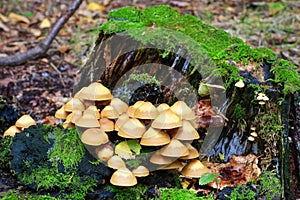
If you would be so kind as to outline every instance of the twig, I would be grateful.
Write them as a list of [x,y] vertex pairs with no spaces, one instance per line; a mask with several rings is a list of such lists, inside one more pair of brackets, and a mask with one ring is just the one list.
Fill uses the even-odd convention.
[[0,57],[0,67],[7,66],[13,66],[22,64],[29,60],[33,60],[41,57],[45,55],[48,50],[49,49],[52,42],[60,30],[68,20],[74,13],[79,7],[82,2],[82,0],[74,0],[74,1],[70,6],[66,12],[58,19],[54,26],[45,40],[33,48],[28,50],[27,51],[22,53],[18,53],[14,55],[5,57]]

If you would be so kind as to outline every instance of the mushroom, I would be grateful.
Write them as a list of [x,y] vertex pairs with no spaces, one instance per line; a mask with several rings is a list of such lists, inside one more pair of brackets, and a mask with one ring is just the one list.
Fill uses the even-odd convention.
[[73,112],[69,114],[66,118],[66,121],[64,122],[67,122],[75,124],[75,121],[79,119],[81,116],[82,118],[82,111],[78,110],[74,110]]
[[188,148],[178,140],[176,139],[172,139],[169,144],[165,146],[161,149],[160,150],[160,154],[164,156],[171,157],[178,157],[187,156],[189,152]]
[[137,119],[136,118],[133,118],[129,119],[119,128],[118,135],[124,138],[141,138],[144,133],[145,133],[146,129],[144,125]]
[[144,166],[141,165],[136,168],[132,170],[132,173],[135,175],[133,176],[140,177],[145,177],[149,175],[149,170]]
[[83,104],[80,100],[76,98],[73,98],[67,102],[64,106],[64,110],[67,112],[72,112],[74,110],[78,110],[83,111],[85,110],[85,106]]
[[140,119],[154,119],[158,116],[158,112],[155,106],[150,102],[143,102],[135,111],[133,114],[134,117]]
[[242,88],[245,86],[244,82],[240,79],[239,81],[235,83],[235,87]]
[[195,129],[191,124],[189,121],[183,120],[182,121],[182,127],[178,128],[178,129],[176,133],[173,138],[180,140],[192,140],[199,139],[200,137],[198,133]]
[[108,136],[102,129],[98,128],[91,128],[84,131],[81,136],[81,141],[85,144],[93,146],[96,146],[107,143],[109,141]]
[[129,107],[127,111],[127,115],[130,117],[133,117],[134,118],[136,110],[136,109],[144,103],[144,101],[137,101],[134,105],[130,106]]
[[60,119],[66,119],[67,115],[68,117],[68,112],[65,111],[64,106],[63,106],[55,112],[55,118]]
[[113,156],[114,152],[113,147],[107,144],[103,144],[105,145],[102,145],[96,148],[95,151],[98,158],[103,161],[106,162]]
[[173,162],[172,163],[165,166],[160,167],[157,169],[162,170],[167,170],[174,169],[178,169],[183,167],[183,164],[177,160]]
[[173,158],[162,156],[159,151],[156,151],[150,158],[150,162],[155,164],[162,165],[170,164],[170,163],[174,162],[175,159]]
[[36,123],[33,118],[29,115],[24,115],[18,119],[15,124],[16,126],[17,127],[21,129],[22,130],[27,128],[33,125],[36,125]]
[[200,178],[202,174],[209,172],[209,169],[201,163],[198,159],[193,159],[195,160],[192,160],[185,166],[181,172],[185,177],[196,178]]
[[113,98],[110,103],[110,104],[118,113],[120,115],[127,112],[128,108],[128,105],[120,99],[118,98]]
[[137,180],[133,173],[128,169],[126,168],[119,168],[118,170],[113,173],[110,180],[111,184],[118,186],[133,186],[137,184]]
[[8,136],[14,137],[16,133],[20,133],[22,131],[14,125],[13,125],[11,126],[4,132],[3,137]]
[[120,156],[116,155],[115,155],[111,157],[107,162],[108,167],[115,169],[124,168],[126,167],[125,163]]
[[113,131],[115,130],[115,126],[113,121],[107,118],[101,118],[99,121],[101,129],[102,129],[106,132]]
[[160,113],[164,111],[169,109],[170,107],[168,104],[164,103],[160,104],[157,108],[157,111]]
[[187,106],[185,102],[181,101],[178,101],[174,103],[170,108],[171,112],[172,111],[180,117],[181,118],[179,119],[192,120],[196,118],[196,116],[192,109]]
[[104,117],[111,119],[117,119],[119,117],[119,113],[118,112],[113,106],[109,105],[105,107],[104,108],[101,112],[101,118],[105,118]]
[[126,113],[122,113],[124,114],[120,115],[115,124],[115,130],[118,131],[119,131],[119,129],[129,118],[129,117]]
[[140,144],[146,146],[159,146],[167,144],[170,142],[170,136],[165,132],[161,130],[150,127],[144,134],[141,139]]
[[88,87],[84,88],[81,92],[82,97],[86,100],[97,101],[105,101],[110,100],[113,98],[111,93],[109,89],[104,86],[100,83],[96,82],[92,82]]
[[170,129],[180,127],[182,126],[182,123],[179,117],[173,112],[169,109],[169,110],[164,111],[159,114],[152,123],[151,126],[151,127],[159,129]]
[[259,93],[257,97],[257,100],[262,101],[267,101],[270,99],[263,93]]
[[186,160],[190,159],[194,159],[199,157],[199,153],[198,150],[189,143],[185,143],[185,144],[187,147],[189,151],[189,154],[186,156],[180,157],[180,159]]
[[87,112],[84,112],[82,116],[76,120],[75,121],[75,125],[81,127],[91,128],[96,127],[100,127],[99,121],[97,119],[95,115]]
[[92,105],[88,107],[84,112],[84,113],[92,115],[94,115],[96,119],[100,119],[100,115],[99,111],[95,105]]

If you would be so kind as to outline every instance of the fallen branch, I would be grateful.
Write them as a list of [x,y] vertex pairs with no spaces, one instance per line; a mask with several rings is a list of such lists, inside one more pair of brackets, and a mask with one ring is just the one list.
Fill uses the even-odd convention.
[[37,45],[37,46],[22,53],[17,53],[17,54],[5,57],[0,57],[0,65],[1,67],[6,66],[13,66],[22,64],[29,60],[33,60],[41,57],[45,55],[48,50],[49,49],[52,42],[60,30],[68,20],[74,13],[79,7],[82,2],[82,0],[75,0],[70,6],[66,12],[58,19],[54,26],[45,40]]

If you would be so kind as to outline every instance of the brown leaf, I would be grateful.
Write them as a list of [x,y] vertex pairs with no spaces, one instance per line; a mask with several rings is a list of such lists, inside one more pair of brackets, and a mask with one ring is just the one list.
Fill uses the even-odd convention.
[[0,22],[0,29],[2,29],[6,32],[10,31],[9,30],[9,29],[1,20]]
[[14,22],[17,23],[23,22],[24,23],[29,24],[30,22],[28,18],[24,16],[14,13],[10,13],[8,17]]
[[7,23],[9,21],[8,18],[0,13],[0,20],[5,23]]
[[58,46],[57,48],[60,53],[65,53],[70,50],[70,47],[66,45],[60,45],[62,46]]

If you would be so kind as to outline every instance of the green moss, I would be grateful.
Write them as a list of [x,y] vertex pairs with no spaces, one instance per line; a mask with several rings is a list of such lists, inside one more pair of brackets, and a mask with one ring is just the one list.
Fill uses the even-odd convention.
[[9,136],[5,136],[4,138],[0,140],[0,166],[3,168],[8,168],[10,167],[11,159],[12,159],[10,146],[13,140],[13,137]]
[[137,185],[130,187],[119,187],[111,185],[108,185],[106,188],[110,191],[115,193],[114,199],[119,200],[140,200],[145,199],[144,196],[147,191],[147,186],[146,186],[142,184],[137,184]]
[[48,195],[42,195],[32,194],[28,192],[24,193],[20,191],[8,190],[8,191],[4,193],[3,198],[2,196],[1,200],[56,200],[57,198],[52,197]]
[[204,199],[207,200],[215,199],[210,196],[202,197],[197,197],[197,193],[196,192],[185,189],[169,188],[159,189],[160,193],[160,197],[157,199],[162,200],[198,200]]
[[237,186],[229,196],[225,195],[231,200],[236,200],[240,199],[255,200],[256,198],[256,192],[252,190],[246,185],[241,185]]

